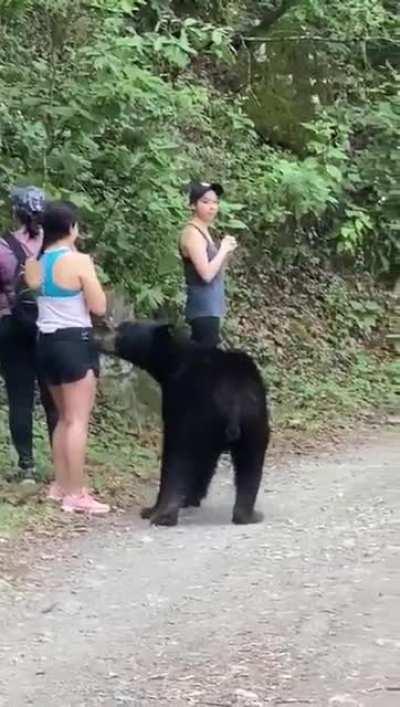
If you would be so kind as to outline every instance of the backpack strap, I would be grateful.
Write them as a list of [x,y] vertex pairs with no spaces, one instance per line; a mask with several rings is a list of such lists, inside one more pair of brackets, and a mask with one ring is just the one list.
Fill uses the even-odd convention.
[[24,266],[28,256],[18,239],[10,232],[6,232],[1,239],[3,243],[5,243],[16,259],[16,266],[13,279],[14,283],[13,285],[9,284],[6,287],[5,283],[0,281],[0,291],[6,296],[10,309],[12,309],[15,296],[15,283],[18,277],[20,269]]
[[17,269],[26,262],[28,256],[27,255],[24,249],[19,241],[12,233],[9,233],[4,236],[4,241],[5,241],[15,257],[17,261]]

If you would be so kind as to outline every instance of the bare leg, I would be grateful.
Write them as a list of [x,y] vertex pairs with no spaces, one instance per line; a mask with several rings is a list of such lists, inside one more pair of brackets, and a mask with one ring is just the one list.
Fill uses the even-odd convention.
[[55,481],[60,490],[65,491],[67,487],[68,479],[68,472],[67,461],[64,448],[64,434],[63,411],[63,403],[61,386],[51,386],[50,390],[58,415],[58,420],[52,435],[52,454],[55,473]]
[[84,465],[86,452],[89,420],[94,403],[96,388],[96,379],[91,369],[84,378],[74,383],[65,384],[61,385],[63,416],[60,436],[62,440],[59,450],[60,454],[66,460],[67,482],[66,490],[71,494],[79,493],[83,487],[84,481]]

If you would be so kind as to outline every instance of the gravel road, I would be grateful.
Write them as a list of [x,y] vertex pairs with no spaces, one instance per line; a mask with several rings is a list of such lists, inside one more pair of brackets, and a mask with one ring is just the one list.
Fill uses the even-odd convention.
[[318,456],[293,456],[267,468],[259,505],[266,513],[264,524],[240,528],[231,525],[232,485],[228,465],[223,465],[204,508],[183,513],[180,526],[171,529],[151,528],[134,513],[116,528],[105,530],[96,518],[96,531],[70,541],[61,555],[57,546],[54,556],[39,557],[26,582],[15,587],[4,583],[0,593],[0,707],[39,707],[150,706],[253,707],[267,705],[315,705],[319,707],[399,707],[400,694],[400,429],[375,430],[370,438],[340,450],[323,452]]

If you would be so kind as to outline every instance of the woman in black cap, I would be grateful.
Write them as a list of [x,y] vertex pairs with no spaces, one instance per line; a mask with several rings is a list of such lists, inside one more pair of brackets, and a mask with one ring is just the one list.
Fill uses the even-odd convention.
[[[37,256],[42,245],[41,217],[45,202],[45,195],[41,189],[31,186],[24,188],[16,188],[10,193],[14,219],[17,223],[17,229],[4,234],[0,239],[0,369],[4,379],[9,407],[9,423],[12,440],[18,455],[18,466],[17,479],[24,481],[34,481],[34,468],[32,424],[35,383],[38,377],[36,362],[36,338],[37,334],[35,319],[23,321],[16,311],[18,279],[23,272],[26,259]],[[47,388],[41,383],[41,397],[45,410],[50,438],[57,422],[57,413]]]
[[236,239],[231,236],[225,236],[218,248],[208,230],[218,213],[219,199],[224,194],[221,184],[200,182],[191,184],[189,195],[189,201],[193,214],[191,219],[183,231],[180,240],[180,251],[184,266],[186,286],[186,303],[185,316],[191,327],[191,335],[193,340],[206,346],[213,347],[218,345],[221,320],[225,314],[224,269],[227,259],[237,247]]

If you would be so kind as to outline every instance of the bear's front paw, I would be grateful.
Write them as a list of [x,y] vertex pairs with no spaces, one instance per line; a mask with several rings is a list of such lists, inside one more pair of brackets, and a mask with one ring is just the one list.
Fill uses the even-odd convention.
[[169,511],[171,512],[163,511],[157,511],[152,514],[150,520],[151,524],[159,526],[172,527],[177,525],[178,521],[178,511]]
[[234,509],[233,515],[232,522],[239,525],[252,524],[259,523],[263,521],[264,517],[262,513],[254,510],[250,512],[239,509]]

